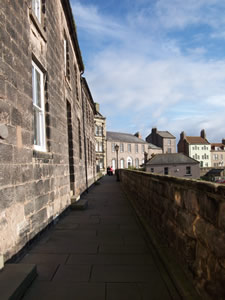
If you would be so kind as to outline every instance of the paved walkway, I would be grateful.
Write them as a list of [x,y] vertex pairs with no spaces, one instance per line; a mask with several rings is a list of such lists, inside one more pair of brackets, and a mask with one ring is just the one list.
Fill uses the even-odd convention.
[[86,196],[89,201],[89,207],[84,211],[72,211],[53,228],[47,232],[23,259],[21,263],[37,263],[39,275],[26,294],[23,299],[54,300],[141,300],[163,300],[180,299],[163,280],[164,276],[162,268],[158,269],[158,265],[154,258],[145,233],[138,222],[130,205],[121,192],[120,183],[116,181],[115,176],[106,176],[101,180],[101,184],[94,186]]

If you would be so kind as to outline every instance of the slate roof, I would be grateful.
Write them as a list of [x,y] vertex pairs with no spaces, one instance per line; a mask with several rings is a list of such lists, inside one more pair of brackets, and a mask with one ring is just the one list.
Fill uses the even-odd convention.
[[157,134],[164,138],[175,138],[175,136],[173,136],[170,132],[166,131],[157,131]]
[[107,131],[106,134],[106,138],[108,141],[130,143],[148,144],[147,142],[142,139],[138,138],[135,136],[131,134],[126,133],[116,132]]
[[156,149],[161,150],[163,149],[155,145],[154,144],[148,143],[148,148],[151,149]]
[[187,156],[182,153],[168,153],[164,154],[158,154],[152,157],[147,163],[147,165],[157,165],[174,164],[199,164],[199,162],[194,159]]
[[207,140],[201,137],[195,136],[186,136],[186,141],[190,144],[208,144],[206,145],[210,144]]

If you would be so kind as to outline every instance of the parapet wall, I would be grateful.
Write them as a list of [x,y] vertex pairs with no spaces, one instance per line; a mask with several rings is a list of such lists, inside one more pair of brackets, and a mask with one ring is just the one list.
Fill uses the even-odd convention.
[[202,181],[151,174],[144,172],[125,170],[119,170],[119,175],[122,185],[128,196],[132,198],[142,215],[151,227],[175,250],[174,255],[180,256],[186,263],[193,275],[195,285],[202,295],[207,295],[212,299],[220,300],[225,299],[225,201],[225,186]]

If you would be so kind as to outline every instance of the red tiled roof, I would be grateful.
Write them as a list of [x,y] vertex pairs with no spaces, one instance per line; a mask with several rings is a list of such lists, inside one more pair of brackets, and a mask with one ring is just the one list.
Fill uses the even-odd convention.
[[203,137],[190,136],[186,136],[186,141],[190,144],[210,144],[207,140],[202,138]]
[[225,150],[225,145],[222,143],[211,143],[212,150],[213,148],[214,150],[216,146],[217,147],[221,148],[221,150]]

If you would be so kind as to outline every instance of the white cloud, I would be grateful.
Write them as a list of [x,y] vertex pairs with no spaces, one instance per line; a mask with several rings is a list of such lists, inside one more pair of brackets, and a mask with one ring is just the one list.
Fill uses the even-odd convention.
[[[184,53],[178,39],[171,39],[164,33],[160,34],[161,27],[181,29],[189,25],[207,23],[213,26],[220,21],[214,20],[215,6],[218,0],[173,0],[158,0],[154,8],[159,22],[154,23],[155,34],[153,29],[146,30],[157,18],[149,19],[150,10],[137,10],[124,17],[119,25],[112,17],[102,15],[95,6],[84,6],[79,2],[73,7],[75,14],[77,26],[82,33],[97,41],[101,39],[105,40],[107,46],[102,46],[101,51],[93,52],[88,61],[85,75],[88,80],[95,101],[100,102],[102,109],[108,120],[109,130],[117,129],[129,132],[142,129],[144,134],[148,135],[150,126],[157,126],[162,130],[169,130],[177,136],[184,129],[188,135],[194,134],[198,136],[201,129],[205,128],[211,140],[220,139],[225,135],[223,121],[225,97],[225,59],[212,59],[206,58],[207,46],[188,47]],[[207,15],[204,20],[202,10],[207,7]],[[183,109],[175,113],[177,105]],[[120,117],[121,123],[117,122]]]

